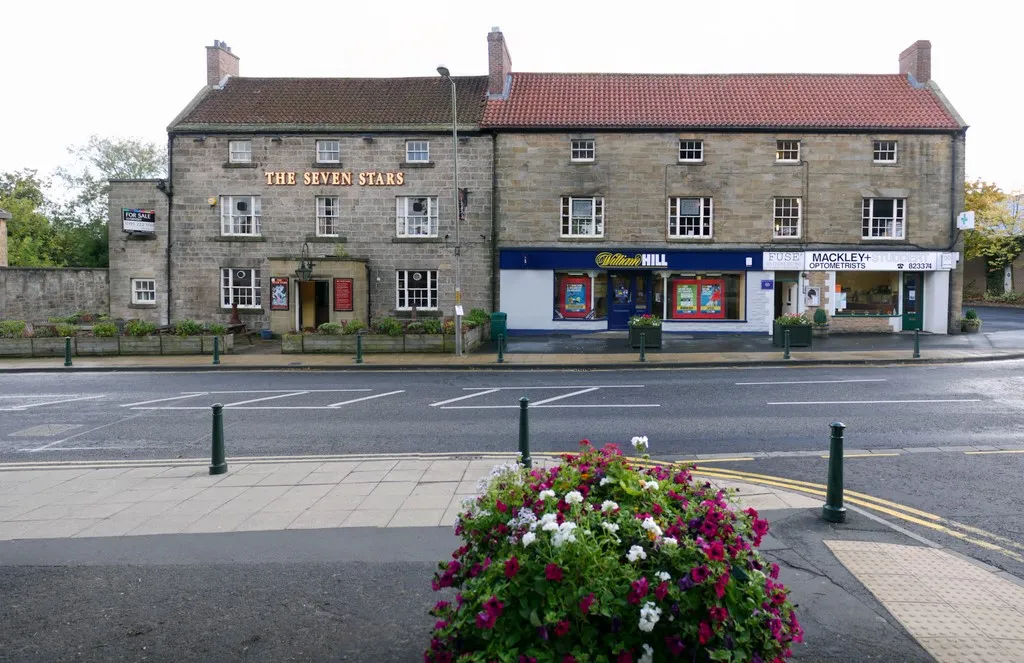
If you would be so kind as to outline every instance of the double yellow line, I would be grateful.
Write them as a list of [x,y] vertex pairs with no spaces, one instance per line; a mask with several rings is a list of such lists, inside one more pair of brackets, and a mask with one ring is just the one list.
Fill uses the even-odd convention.
[[[1024,551],[1024,545],[1000,535],[908,506],[855,491],[844,490],[844,502],[855,505],[939,532],[979,547],[999,553],[1024,564],[1024,555],[1016,551]],[[826,498],[827,485],[774,476],[699,465],[692,474],[704,477],[744,482],[780,488]],[[655,465],[660,463],[636,459],[642,464]]]

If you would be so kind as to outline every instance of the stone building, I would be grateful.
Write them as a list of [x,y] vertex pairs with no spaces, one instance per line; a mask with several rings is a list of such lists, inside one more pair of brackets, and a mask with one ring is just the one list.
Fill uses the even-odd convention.
[[[110,196],[111,315],[165,323],[185,319],[227,322],[235,309],[250,328],[270,328],[278,333],[316,327],[324,322],[396,316],[450,316],[455,313],[455,251],[460,248],[463,306],[491,309],[491,223],[492,137],[479,131],[488,77],[454,77],[459,102],[457,106],[460,236],[456,244],[451,81],[442,77],[373,79],[251,78],[239,76],[239,59],[220,41],[207,48],[207,84],[168,127],[169,172],[167,181],[114,182]],[[312,264],[308,276],[298,268]]]
[[721,75],[553,74],[513,72],[503,35],[490,33],[490,86],[482,127],[496,134],[495,161],[501,308],[512,331],[625,329],[631,316],[648,313],[663,317],[665,331],[769,332],[776,315],[824,309],[838,331],[898,331],[916,328],[944,334],[959,315],[962,274],[954,219],[963,206],[965,124],[931,79],[929,41],[918,41],[900,55],[898,75]]

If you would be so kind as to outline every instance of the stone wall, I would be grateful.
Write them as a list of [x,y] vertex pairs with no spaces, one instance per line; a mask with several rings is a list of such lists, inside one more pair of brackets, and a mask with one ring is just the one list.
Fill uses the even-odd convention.
[[66,316],[79,312],[109,313],[108,284],[108,270],[100,268],[37,268],[5,267],[0,269],[0,319],[19,319],[34,322],[45,322],[49,317]]
[[[112,317],[124,319],[143,319],[158,324],[167,324],[167,282],[168,197],[158,187],[162,180],[113,180],[111,184],[108,206],[109,268],[110,278],[110,312]],[[155,235],[128,234],[122,230],[122,208],[155,210]],[[154,303],[132,304],[131,280],[138,278],[155,280],[156,299]]]
[[[179,135],[173,138],[173,168],[172,317],[227,321],[231,310],[221,307],[219,279],[221,267],[262,269],[262,309],[254,311],[239,310],[251,327],[258,328],[268,322],[270,277],[289,274],[270,274],[269,256],[298,255],[307,241],[314,263],[319,255],[366,260],[369,267],[371,316],[393,315],[396,304],[396,270],[438,270],[438,305],[444,315],[454,315],[455,237],[451,135],[431,134],[368,137],[327,133],[320,135],[272,135],[232,136],[252,139],[252,165],[228,164],[228,137]],[[464,309],[491,307],[491,184],[492,140],[489,136],[471,135],[459,138],[459,187],[468,189],[467,205],[461,227],[461,274]],[[396,238],[396,199],[400,196],[438,196],[438,238]],[[262,237],[222,237],[220,199],[224,195],[261,195]],[[340,230],[338,238],[316,237],[316,196],[340,197]],[[342,164],[314,164],[316,139],[340,139]],[[430,140],[430,164],[405,164],[406,139]],[[403,173],[403,185],[359,186],[358,174],[368,172]],[[285,184],[267,183],[267,172],[294,172],[294,184]],[[331,173],[330,184],[305,184],[303,173]],[[352,173],[352,185],[334,185],[333,173]]]

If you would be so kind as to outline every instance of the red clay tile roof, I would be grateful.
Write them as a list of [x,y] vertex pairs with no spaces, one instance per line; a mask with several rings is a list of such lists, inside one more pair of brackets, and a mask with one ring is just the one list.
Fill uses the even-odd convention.
[[[255,125],[277,124],[298,125],[397,125],[451,125],[451,84],[444,78],[437,76],[426,78],[257,78],[231,77],[223,89],[212,89],[174,125],[238,124]],[[460,124],[478,124],[482,116],[488,80],[486,76],[473,77],[454,77],[458,95],[458,120]]]
[[815,128],[934,129],[951,130],[961,127],[931,90],[913,87],[903,75],[816,75],[812,74],[690,75],[513,73],[509,99],[488,101],[482,124],[490,128]]

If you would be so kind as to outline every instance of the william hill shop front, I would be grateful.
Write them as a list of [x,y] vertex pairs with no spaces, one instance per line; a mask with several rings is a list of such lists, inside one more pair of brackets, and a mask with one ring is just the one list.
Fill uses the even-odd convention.
[[641,249],[583,250],[506,249],[500,252],[500,310],[507,313],[509,330],[519,334],[554,331],[591,331],[626,330],[631,316],[649,314],[662,318],[664,332],[771,332],[773,299],[769,275],[762,272],[762,252],[718,251],[674,251]]

